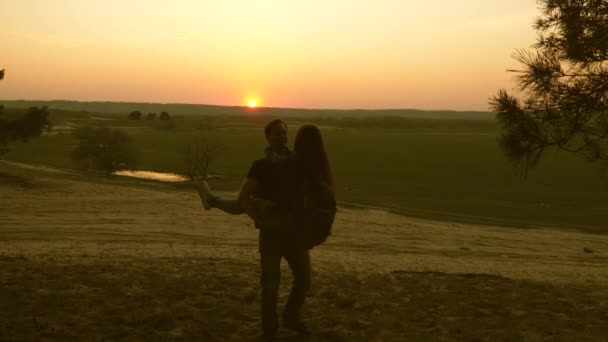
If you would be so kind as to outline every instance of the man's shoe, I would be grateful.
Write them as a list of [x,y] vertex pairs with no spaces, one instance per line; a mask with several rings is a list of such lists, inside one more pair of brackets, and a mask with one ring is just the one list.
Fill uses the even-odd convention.
[[284,319],[283,324],[284,327],[297,332],[303,335],[311,335],[310,331],[302,321],[298,320],[285,320]]

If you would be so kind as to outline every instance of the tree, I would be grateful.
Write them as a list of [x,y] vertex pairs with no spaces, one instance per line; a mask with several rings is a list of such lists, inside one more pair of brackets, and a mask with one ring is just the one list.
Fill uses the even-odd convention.
[[219,143],[211,140],[203,135],[192,140],[187,146],[185,153],[186,168],[185,172],[191,180],[202,177],[206,179],[209,167],[209,163],[215,159],[219,151],[223,146]]
[[72,151],[71,156],[72,160],[86,168],[91,168],[103,171],[109,174],[119,170],[127,169],[131,169],[135,167],[135,155],[130,146],[130,139],[128,135],[125,131],[103,127],[96,127],[86,126],[75,130],[73,136],[80,141],[77,147]]
[[131,112],[128,117],[129,120],[141,120],[142,116],[142,113],[140,111],[136,110],[136,111]]
[[[50,122],[48,118],[49,112],[46,106],[40,108],[34,107],[29,108],[23,117],[12,120],[5,119],[2,117],[4,108],[3,105],[0,109],[0,156],[4,155],[8,150],[8,145],[10,142],[19,140],[24,141],[34,137],[38,137],[50,126]],[[3,79],[5,70],[3,68],[0,72],[0,79]]]
[[171,118],[168,112],[164,111],[162,111],[159,118],[161,120],[170,120]]
[[555,148],[585,155],[589,161],[608,160],[608,2],[604,0],[540,0],[542,13],[533,26],[538,33],[538,38],[533,51],[517,50],[514,57],[522,65],[522,70],[508,70],[517,73],[518,90],[522,92],[521,98],[511,95],[504,89],[490,100],[490,106],[497,114],[497,118],[502,130],[500,145],[513,164],[525,176],[529,169],[536,166],[546,149]]
[[149,112],[147,115],[146,119],[149,120],[155,120],[157,115],[156,114],[156,113]]

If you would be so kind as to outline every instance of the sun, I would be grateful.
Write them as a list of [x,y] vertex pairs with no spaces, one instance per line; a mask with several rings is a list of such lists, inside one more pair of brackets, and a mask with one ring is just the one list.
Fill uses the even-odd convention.
[[249,106],[250,108],[254,108],[257,107],[257,102],[253,100],[249,101]]

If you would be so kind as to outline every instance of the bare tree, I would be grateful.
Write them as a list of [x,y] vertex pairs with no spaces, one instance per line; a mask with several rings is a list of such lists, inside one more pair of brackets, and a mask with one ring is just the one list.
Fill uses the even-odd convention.
[[216,141],[213,141],[206,136],[202,135],[194,139],[188,144],[185,155],[186,161],[186,174],[191,180],[202,179],[207,179],[210,163],[214,160],[218,153],[223,148],[222,144]]

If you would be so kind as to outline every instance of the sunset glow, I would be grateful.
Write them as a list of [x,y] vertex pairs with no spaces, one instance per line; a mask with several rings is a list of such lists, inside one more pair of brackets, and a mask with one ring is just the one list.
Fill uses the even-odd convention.
[[255,108],[257,105],[256,101],[250,101],[249,103],[249,107],[251,108]]
[[154,0],[127,1],[21,0],[0,2],[2,54],[0,69],[6,69],[6,76],[0,85],[0,99],[51,99],[215,104],[220,105],[251,105],[252,99],[241,100],[252,89],[264,95],[264,107],[331,108],[397,108],[487,110],[488,98],[499,89],[513,87],[513,76],[504,70],[519,67],[511,56],[515,49],[528,47],[535,42],[536,36],[531,24],[538,13],[535,0],[468,0],[463,2],[442,0],[310,1],[284,1],[274,0],[246,1],[230,0],[213,2],[188,0],[173,2]]

